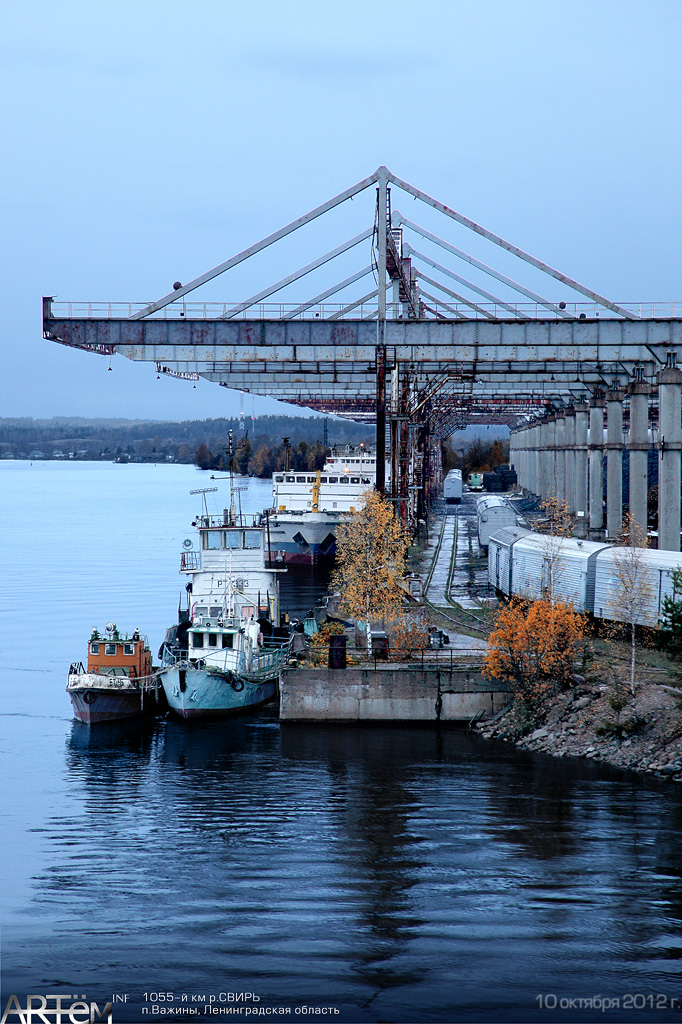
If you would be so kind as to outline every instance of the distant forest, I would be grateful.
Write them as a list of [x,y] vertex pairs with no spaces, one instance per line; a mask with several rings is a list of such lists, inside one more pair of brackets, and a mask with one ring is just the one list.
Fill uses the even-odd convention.
[[113,419],[57,418],[48,419],[0,418],[0,459],[69,459],[135,462],[164,462],[195,463],[202,468],[220,469],[226,466],[225,450],[231,428],[235,447],[235,470],[265,477],[284,462],[283,438],[287,438],[291,449],[291,468],[315,468],[324,452],[325,433],[329,444],[371,444],[375,438],[372,426],[331,418],[270,415],[257,417],[214,419],[174,422]]

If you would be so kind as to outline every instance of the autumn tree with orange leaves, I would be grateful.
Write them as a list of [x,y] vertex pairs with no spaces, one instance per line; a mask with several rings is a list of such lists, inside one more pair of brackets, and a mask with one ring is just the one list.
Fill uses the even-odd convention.
[[331,588],[340,592],[341,605],[351,617],[366,622],[368,655],[371,655],[371,620],[395,616],[400,608],[404,594],[402,584],[405,568],[407,541],[403,528],[396,517],[392,504],[374,490],[364,493],[362,506],[336,530],[336,567],[331,579]]
[[569,605],[547,599],[541,599],[531,603],[515,600],[500,610],[484,661],[483,674],[490,679],[498,679],[509,683],[522,716],[531,723],[537,721],[545,699],[567,685],[576,661],[583,657],[586,644],[586,620]]

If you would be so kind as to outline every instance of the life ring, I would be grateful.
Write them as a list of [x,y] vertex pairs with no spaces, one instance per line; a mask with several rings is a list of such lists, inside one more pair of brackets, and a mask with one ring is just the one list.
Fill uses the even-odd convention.
[[97,699],[97,694],[93,692],[88,690],[83,695],[83,699],[86,704],[93,704]]
[[244,681],[237,679],[233,679],[231,682],[232,687],[235,692],[239,692],[243,691],[244,687]]

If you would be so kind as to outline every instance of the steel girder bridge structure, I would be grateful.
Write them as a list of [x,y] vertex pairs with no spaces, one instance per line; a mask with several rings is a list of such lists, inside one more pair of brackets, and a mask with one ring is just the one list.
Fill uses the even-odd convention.
[[[421,516],[440,475],[440,441],[468,424],[506,424],[514,431],[632,381],[653,381],[660,368],[673,365],[682,348],[682,305],[615,303],[534,257],[383,168],[185,285],[176,281],[171,292],[151,303],[57,303],[50,297],[43,299],[44,338],[110,357],[115,353],[154,364],[157,372],[195,381],[200,376],[229,388],[264,395],[323,412],[376,423],[378,488],[385,491],[384,459],[391,457],[390,493],[406,521]],[[186,296],[367,190],[372,192],[373,221],[360,233],[239,302],[200,303]],[[394,209],[396,193],[402,193],[440,213],[445,221],[485,239],[496,251],[508,254],[572,301],[543,295]],[[325,288],[306,300],[282,305],[272,299],[323,267],[328,279]],[[362,252],[359,269],[328,281],[335,259]]]

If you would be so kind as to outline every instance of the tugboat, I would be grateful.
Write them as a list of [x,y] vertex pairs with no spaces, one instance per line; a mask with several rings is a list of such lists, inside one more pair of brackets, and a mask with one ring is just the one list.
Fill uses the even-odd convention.
[[87,668],[80,662],[71,664],[66,689],[71,699],[76,720],[89,724],[140,717],[157,713],[160,709],[160,680],[152,664],[152,655],[146,638],[137,629],[130,635],[120,633],[115,623],[111,622],[105,626],[105,637],[94,627],[88,646]]
[[198,552],[189,538],[182,553],[180,572],[191,577],[186,587],[188,607],[179,609],[178,623],[168,630],[160,652],[161,661],[160,678],[170,709],[184,719],[227,717],[254,709],[275,698],[278,688],[279,669],[289,656],[291,636],[279,626],[279,591],[277,571],[266,564],[267,526],[262,517],[254,517],[248,524],[244,515],[236,513],[234,503],[219,516],[208,515],[205,494],[216,487],[195,491],[204,495],[204,513],[192,524],[198,529]]

